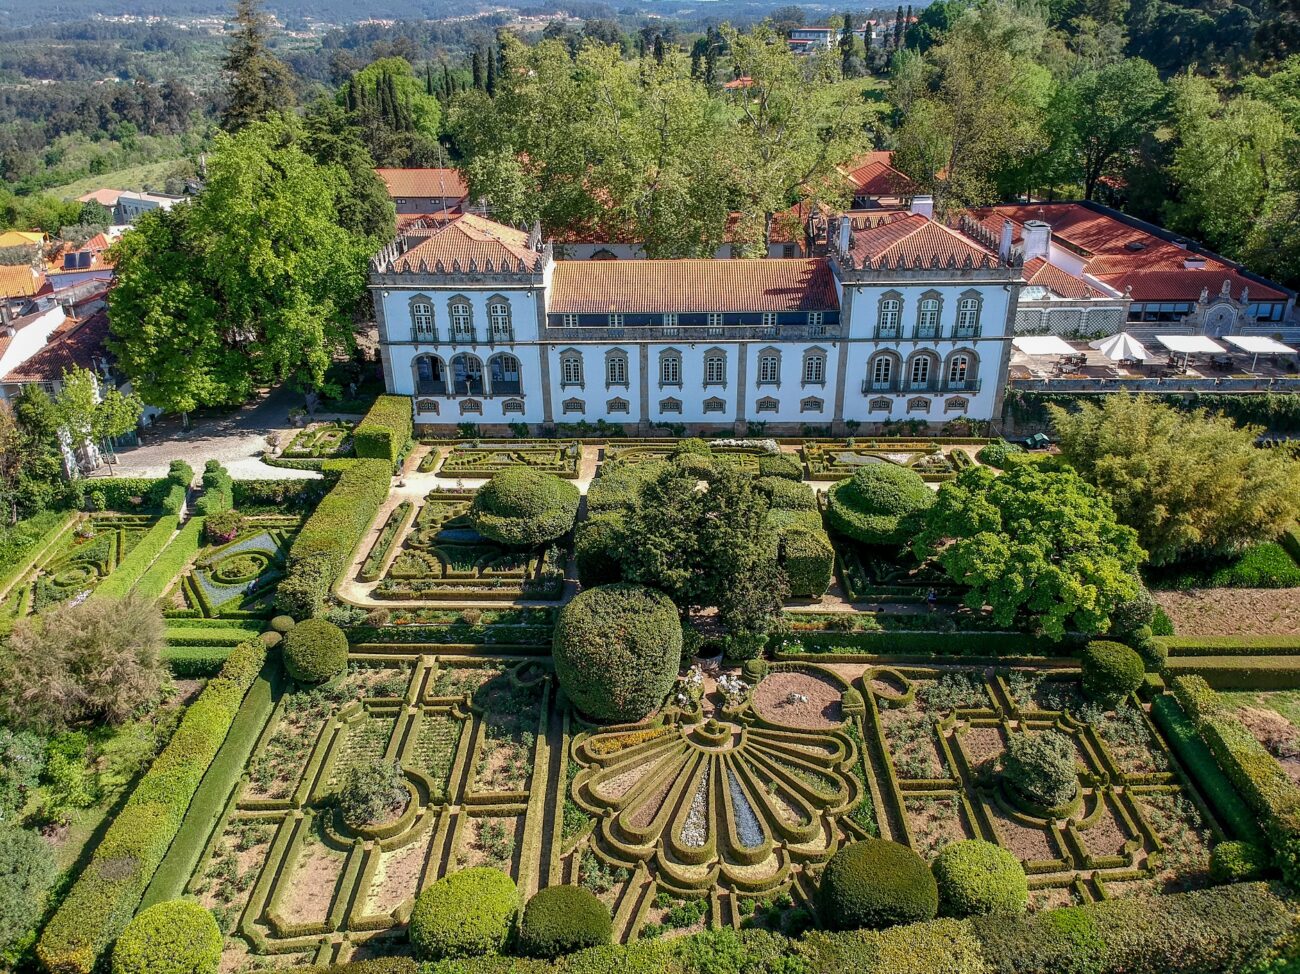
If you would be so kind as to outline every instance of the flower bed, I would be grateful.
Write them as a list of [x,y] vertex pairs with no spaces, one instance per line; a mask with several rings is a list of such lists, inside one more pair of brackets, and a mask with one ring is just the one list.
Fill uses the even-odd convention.
[[328,422],[313,425],[299,432],[279,456],[289,459],[328,458],[351,456],[352,452],[352,440],[353,424],[342,422]]
[[581,445],[576,441],[562,441],[543,444],[530,441],[518,443],[507,441],[484,446],[476,442],[456,445],[449,450],[436,476],[447,478],[487,478],[505,469],[523,466],[569,479],[577,479],[581,464]]
[[973,464],[973,460],[964,450],[954,449],[943,442],[930,439],[866,439],[844,441],[840,443],[806,443],[801,448],[801,455],[811,480],[821,481],[846,479],[863,466],[875,463],[892,463],[912,468],[928,482],[940,482],[951,479],[962,469]]

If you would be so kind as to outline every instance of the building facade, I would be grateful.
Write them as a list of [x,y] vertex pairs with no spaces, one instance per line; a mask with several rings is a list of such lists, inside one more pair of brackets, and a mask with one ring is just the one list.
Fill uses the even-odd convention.
[[860,227],[841,219],[831,252],[823,257],[767,260],[557,261],[536,230],[531,235],[468,213],[450,223],[402,236],[372,262],[371,277],[387,389],[413,398],[417,426],[446,428],[469,422],[488,428],[524,423],[533,428],[601,420],[646,433],[659,427],[746,433],[757,423],[767,432],[870,430],[888,422],[918,421],[938,426],[957,419],[990,420],[1000,412],[1017,299],[1023,282],[1018,254],[997,252],[924,215],[902,214],[892,222]]

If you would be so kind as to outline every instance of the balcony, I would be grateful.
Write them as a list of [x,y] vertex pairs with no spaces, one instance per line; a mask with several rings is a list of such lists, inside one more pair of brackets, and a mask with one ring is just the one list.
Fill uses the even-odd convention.
[[872,380],[863,380],[861,390],[863,395],[885,394],[898,392],[897,383],[890,381],[876,382]]
[[969,379],[958,381],[948,381],[944,387],[944,392],[954,393],[958,392],[973,393],[979,392],[981,387],[981,380],[977,379]]
[[484,396],[484,384],[481,376],[477,377],[460,377],[454,380],[452,394],[460,396]]
[[542,340],[551,341],[595,342],[612,340],[625,341],[661,342],[665,340],[725,342],[779,339],[783,341],[834,340],[840,336],[840,325],[788,325],[777,327],[758,325],[692,326],[625,326],[612,328],[607,326],[559,327],[547,325],[540,336]]
[[423,378],[416,381],[415,395],[422,396],[447,395],[447,383],[442,379],[425,379]]
[[958,325],[954,332],[954,337],[958,339],[973,339],[980,337],[980,330],[978,325]]
[[505,379],[498,380],[494,379],[491,385],[491,395],[507,395],[511,396],[520,395],[522,390],[522,382],[518,379],[507,380]]

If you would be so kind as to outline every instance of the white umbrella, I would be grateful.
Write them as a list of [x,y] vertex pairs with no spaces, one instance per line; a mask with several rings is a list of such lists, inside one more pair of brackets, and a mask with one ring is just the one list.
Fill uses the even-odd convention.
[[1253,355],[1251,371],[1255,370],[1259,354],[1294,354],[1296,350],[1274,339],[1264,336],[1233,336],[1223,338],[1226,342],[1244,351]]
[[1013,339],[1012,345],[1024,354],[1032,356],[1067,355],[1075,353],[1075,349],[1061,338],[1049,335],[1050,336],[1022,336]]
[[1101,351],[1104,356],[1113,361],[1128,360],[1144,360],[1150,357],[1143,344],[1127,332],[1121,332],[1111,336],[1089,342],[1089,347]]

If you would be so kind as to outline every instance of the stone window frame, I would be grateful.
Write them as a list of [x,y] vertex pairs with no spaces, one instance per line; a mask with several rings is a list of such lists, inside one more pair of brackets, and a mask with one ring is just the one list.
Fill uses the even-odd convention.
[[[827,369],[829,361],[827,351],[819,346],[814,346],[804,350],[801,363],[801,386],[825,386]],[[818,378],[810,378],[810,364],[815,361],[820,361],[820,374]]]
[[712,413],[726,413],[726,401],[718,397],[711,397],[704,400],[702,404],[702,411],[707,414]]
[[563,414],[580,413],[585,413],[586,410],[585,401],[576,397],[571,397],[562,401],[561,408]]
[[[501,294],[494,294],[486,299],[490,341],[513,342],[513,324],[511,303],[508,298]],[[504,306],[505,311],[503,316],[495,315],[492,310],[496,306]],[[498,317],[504,317],[504,329],[498,330]]]
[[820,413],[824,411],[825,406],[825,402],[822,398],[814,396],[809,396],[800,400],[800,413]]
[[[630,386],[630,364],[628,352],[621,348],[613,348],[605,351],[605,383],[607,388]],[[615,362],[621,363],[622,379],[614,379],[612,371]]]
[[[704,352],[703,359],[703,383],[704,387],[713,386],[720,386],[725,388],[727,384],[727,356],[725,350],[717,347],[711,347]],[[710,370],[715,367],[720,371],[720,377],[710,378]]]
[[[898,387],[902,374],[902,361],[898,352],[888,349],[882,349],[874,352],[868,359],[866,377],[867,386],[869,391],[895,391]],[[878,365],[882,361],[889,362],[889,372],[883,384],[877,386],[876,372]]]
[[682,402],[674,397],[669,397],[659,401],[659,413],[663,414],[673,413],[681,415],[682,411]]
[[868,404],[868,412],[882,411],[889,412],[892,407],[892,401],[884,397],[873,397]]
[[952,412],[966,412],[969,407],[969,402],[965,397],[959,396],[954,396],[947,399],[944,405],[944,409],[945,413]]
[[762,397],[755,402],[756,412],[762,413],[767,412],[779,412],[780,408],[779,400],[772,397]]
[[[559,351],[559,364],[560,388],[578,387],[585,388],[585,365],[581,351],[575,348],[569,347]],[[570,366],[576,366],[576,379],[570,377],[571,373]]]
[[438,402],[430,398],[417,398],[415,401],[415,409],[417,413],[430,413],[437,415],[440,411]]
[[611,414],[616,413],[621,413],[626,414],[630,412],[630,405],[629,401],[620,397],[616,397],[607,401],[606,406],[606,411]]
[[461,415],[470,414],[482,415],[483,411],[482,403],[478,399],[468,398],[460,400],[459,406]]
[[[758,351],[756,374],[757,378],[756,385],[760,387],[765,386],[774,386],[779,388],[780,384],[782,357],[781,350],[773,346],[766,346]],[[772,378],[765,379],[763,375],[765,362],[774,363],[774,374]]]
[[[958,297],[956,318],[954,324],[953,336],[957,338],[978,338],[981,332],[982,312],[984,300],[984,293],[980,290],[973,287],[962,292]],[[968,330],[964,329],[962,317],[972,310],[966,307],[967,302],[973,302],[973,322]]]
[[[482,358],[472,352],[461,351],[453,355],[447,362],[447,386],[450,395],[460,395],[456,391],[456,371],[455,366],[458,359],[463,359],[466,364],[466,379],[467,391],[465,395],[488,395],[487,373]],[[480,393],[469,392],[469,376],[473,374],[473,370],[468,367],[471,362],[477,362],[478,368],[479,382],[482,388]]]
[[[449,327],[449,337],[451,342],[468,342],[472,343],[476,340],[473,303],[468,297],[462,294],[452,295],[447,300]],[[455,311],[458,306],[465,309],[464,315]],[[463,329],[459,322],[463,319]]]
[[[875,333],[877,338],[898,338],[901,332],[902,316],[904,308],[903,293],[895,288],[883,292],[878,299],[877,306],[877,319]],[[886,329],[886,314],[892,315],[892,326]],[[886,309],[886,302],[896,302],[898,307]]]
[[520,395],[522,395],[522,362],[519,357],[511,352],[497,352],[489,357],[485,365],[485,373],[489,378],[493,378],[493,363],[499,360],[502,361],[502,382],[508,382],[512,381],[505,378],[504,360],[513,358],[515,365],[515,372],[517,377],[514,381],[520,385]]
[[[683,384],[683,357],[681,351],[675,347],[660,350],[658,358],[658,384],[660,388],[669,387],[681,388]],[[665,366],[670,362],[675,363],[675,379],[665,379]]]
[[[942,336],[943,294],[935,289],[930,289],[918,295],[914,338],[921,340],[937,339]],[[932,310],[934,317],[933,326],[928,332],[924,330],[923,316]],[[934,301],[936,306],[932,309],[926,309],[925,304],[930,301]]]
[[509,414],[516,413],[521,414],[525,412],[525,404],[523,400],[516,398],[506,399],[502,404],[503,413]]
[[924,396],[916,396],[908,399],[907,404],[907,413],[922,412],[929,413],[931,406],[931,398]]
[[[435,308],[433,299],[428,295],[422,293],[412,296],[408,301],[408,308],[410,316],[413,342],[427,341],[437,342],[436,321]],[[422,330],[418,319],[424,315],[416,311],[417,304],[427,307],[427,328]]]
[[[938,373],[941,363],[937,354],[927,349],[915,350],[908,358],[902,381],[908,391],[931,391],[939,380]],[[918,380],[917,375],[918,365],[923,359],[926,363],[923,378]]]

